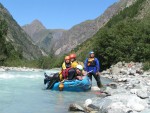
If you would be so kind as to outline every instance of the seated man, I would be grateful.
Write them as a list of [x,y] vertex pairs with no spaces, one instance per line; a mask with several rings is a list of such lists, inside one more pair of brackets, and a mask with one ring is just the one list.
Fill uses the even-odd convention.
[[75,79],[82,80],[83,72],[83,67],[81,65],[77,65],[77,67],[75,68],[70,69],[68,72],[68,80],[74,80]]

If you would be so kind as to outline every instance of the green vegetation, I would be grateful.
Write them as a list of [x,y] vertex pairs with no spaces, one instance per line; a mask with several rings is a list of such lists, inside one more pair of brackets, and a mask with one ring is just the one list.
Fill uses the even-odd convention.
[[64,56],[59,57],[55,57],[52,55],[47,56],[49,57],[44,57],[40,58],[37,62],[38,62],[38,67],[41,68],[45,69],[57,67],[61,67],[62,64],[64,60]]
[[143,70],[146,71],[150,70],[150,62],[145,62],[143,66]]
[[100,60],[101,64],[101,68],[102,70],[110,67],[111,65],[116,63],[120,61],[124,61],[128,62],[132,61],[137,62],[146,62],[145,65],[146,69],[150,67],[150,66],[146,65],[147,64],[149,64],[150,60],[150,32],[150,22],[149,18],[144,18],[140,20],[135,17],[137,17],[144,6],[142,5],[144,4],[146,0],[137,0],[137,2],[131,6],[126,8],[115,16],[102,28],[91,38],[84,42],[83,44],[79,45],[74,49],[70,52],[74,52],[77,54],[79,62],[80,61],[84,61],[87,56],[88,58],[88,52],[92,50],[94,50],[97,58]]
[[138,20],[126,19],[128,20],[121,21],[119,22],[115,25],[110,28],[108,28],[106,27],[100,30],[95,37],[96,41],[94,44],[94,49],[96,53],[96,56],[104,62],[103,66],[110,66],[114,63],[116,63],[119,61],[123,61],[130,62],[128,61],[143,62],[150,61],[150,42],[150,31],[149,29],[150,25],[150,21],[148,20],[142,21]]
[[143,8],[142,5],[146,0],[137,0],[135,4],[131,5],[131,6],[124,9],[125,10],[120,11],[118,15],[116,15],[112,18],[110,20],[107,24],[106,26],[110,27],[114,25],[120,21],[124,20],[128,18],[132,19],[136,16],[138,15],[139,11]]
[[84,43],[80,45],[76,48],[73,50],[79,55],[79,59],[84,60],[86,55],[87,55],[88,51],[93,50],[95,51],[96,57],[100,60],[101,64],[102,70],[107,68],[116,63],[119,61],[124,61],[128,62],[132,61],[139,62],[150,62],[150,28],[150,22],[149,18],[144,18],[140,20],[136,18],[142,9],[145,2],[145,0],[138,0],[136,3],[131,6],[126,8],[115,16],[102,28],[90,39],[88,40]]
[[17,47],[17,51],[14,47],[11,43],[11,42],[5,40],[7,39],[6,36],[8,32],[8,28],[7,23],[5,20],[0,17],[0,66],[13,66],[17,67],[20,66],[25,67],[23,66],[28,67],[42,68],[46,69],[47,68],[60,67],[63,61],[63,56],[58,58],[51,55],[47,56],[49,57],[44,57],[34,60],[29,60],[25,59],[22,55],[22,50],[18,50],[18,49]]
[[47,57],[43,57],[39,59],[33,60],[20,59],[10,60],[12,61],[7,61],[5,62],[5,66],[13,66],[17,67],[19,66],[24,67],[37,68],[48,69],[56,67],[61,67],[61,66],[63,62],[64,57],[63,56],[58,58],[56,57],[49,56]]
[[22,59],[22,54],[19,52],[15,50],[15,49],[10,42],[6,41],[5,35],[6,36],[7,35],[7,31],[8,27],[7,26],[6,21],[0,18],[0,65],[7,65],[8,60],[9,61],[12,61],[16,59]]
[[[145,62],[144,65],[143,69],[146,70],[150,69],[150,28],[150,21],[149,19],[150,15],[141,19],[137,18],[142,9],[143,9],[146,0],[137,0],[137,2],[131,6],[126,8],[115,16],[102,28],[91,38],[86,41],[82,44],[78,46],[70,52],[75,52],[77,55],[77,59],[80,61],[84,61],[87,56],[89,51],[94,50],[95,52],[96,57],[100,60],[101,64],[101,69],[103,70],[120,61],[124,61],[128,62],[132,61],[137,62]],[[5,38],[4,37],[7,33],[7,25],[1,20],[0,22],[1,26],[0,31],[0,50],[1,48],[0,55],[0,65],[13,66],[24,66],[28,67],[47,68],[60,67],[63,61],[64,57],[64,56],[59,57],[55,57],[51,55],[47,57],[43,57],[37,60],[28,61],[28,60],[22,58],[21,49],[20,52],[16,51],[10,43],[6,42]]]

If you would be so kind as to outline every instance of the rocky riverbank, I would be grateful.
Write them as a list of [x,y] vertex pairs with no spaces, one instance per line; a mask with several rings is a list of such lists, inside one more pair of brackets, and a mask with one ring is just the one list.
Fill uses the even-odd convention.
[[[150,113],[150,71],[148,71],[144,72],[142,69],[142,63],[136,63],[132,62],[130,63],[120,62],[115,65],[111,66],[111,68],[101,73],[101,76],[104,77],[114,80],[114,82],[109,84],[109,85],[104,88],[101,89],[97,95],[97,97],[91,99],[87,99],[84,104],[80,106],[76,104],[71,104],[69,108],[70,111],[77,111],[91,113]],[[116,87],[111,87],[114,86]]]

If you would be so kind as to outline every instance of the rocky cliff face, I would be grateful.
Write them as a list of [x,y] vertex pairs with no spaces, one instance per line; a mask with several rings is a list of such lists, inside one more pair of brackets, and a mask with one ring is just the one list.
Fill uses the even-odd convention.
[[138,16],[137,15],[137,19],[149,18],[150,16],[150,1],[148,0],[146,0],[145,4],[143,4],[143,9],[141,9]]
[[[73,49],[78,45],[79,45],[85,41],[90,38],[102,27],[115,15],[126,7],[128,7],[133,4],[136,0],[120,0],[120,1],[114,4],[107,9],[102,15],[98,17],[94,20],[88,20],[77,25],[66,31],[64,30],[37,30],[37,28],[34,28],[34,32],[30,33],[30,28],[32,29],[33,24],[34,22],[30,25],[24,26],[23,29],[30,35],[34,42],[47,52],[50,52],[56,54],[54,55],[58,55],[70,52]],[[44,28],[46,27],[42,27],[40,28]]]
[[[42,30],[46,29],[44,25],[38,20],[34,20],[31,24],[28,24],[22,27],[29,35],[31,37],[33,37],[34,34],[41,31]],[[34,40],[34,39],[33,38],[33,40]]]
[[8,32],[6,38],[7,41],[11,42],[13,46],[14,46],[16,50],[18,50],[22,51],[23,57],[27,59],[36,59],[42,56],[43,56],[42,51],[38,48],[40,47],[38,47],[32,43],[32,41],[28,34],[26,34],[26,33],[17,23],[13,18],[9,12],[8,12],[6,8],[5,9],[1,3],[0,6],[0,15],[2,19],[6,20],[8,27]]
[[65,30],[58,29],[54,30],[55,29],[49,30],[51,29],[46,29],[42,23],[38,20],[34,20],[31,24],[26,24],[28,25],[22,26],[22,27],[26,33],[30,36],[34,43],[37,45],[43,50],[47,53],[49,54],[51,53],[52,55],[53,51],[52,49],[55,44],[55,42],[59,41],[59,38],[63,37],[62,36],[62,34]]
[[50,54],[54,54],[53,48],[58,41],[59,43],[60,37],[61,39],[63,32],[64,34],[64,30],[58,30],[60,29],[56,30],[52,30],[44,29],[46,30],[42,30],[36,33],[35,33],[33,37],[36,38],[34,40],[36,45],[37,45],[42,49],[45,51],[46,51],[46,53]]
[[126,7],[128,7],[133,4],[136,0],[120,0],[119,2],[114,4],[107,9],[103,14],[94,20],[89,20],[79,24],[75,26],[69,30],[64,33],[63,34],[59,41],[59,42],[56,43],[53,49],[55,51],[55,55],[57,55],[69,52],[70,51],[78,45],[79,45],[85,41],[89,38],[91,37],[102,27],[115,15]]

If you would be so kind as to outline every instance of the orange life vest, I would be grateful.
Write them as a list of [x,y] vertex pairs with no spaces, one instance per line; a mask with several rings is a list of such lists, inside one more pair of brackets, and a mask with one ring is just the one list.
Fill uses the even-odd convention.
[[96,66],[96,63],[95,58],[88,58],[88,61],[87,66],[94,67]]

